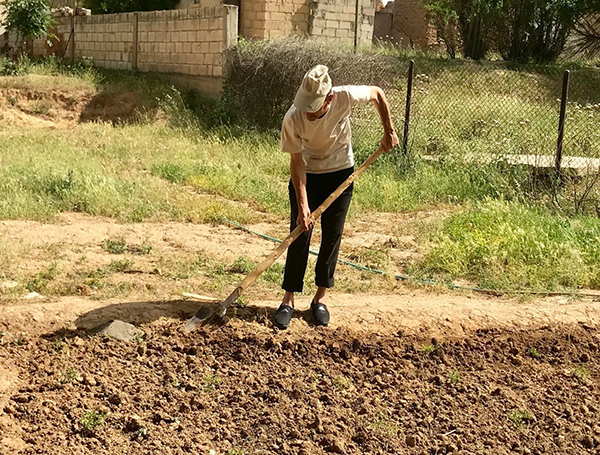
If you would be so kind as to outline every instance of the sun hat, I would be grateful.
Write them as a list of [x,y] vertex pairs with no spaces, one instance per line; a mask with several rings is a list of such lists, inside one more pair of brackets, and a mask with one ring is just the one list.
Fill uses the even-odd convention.
[[323,65],[317,65],[308,71],[305,75],[293,103],[298,110],[305,112],[313,113],[319,110],[323,104],[332,87],[332,83],[328,71],[328,67]]

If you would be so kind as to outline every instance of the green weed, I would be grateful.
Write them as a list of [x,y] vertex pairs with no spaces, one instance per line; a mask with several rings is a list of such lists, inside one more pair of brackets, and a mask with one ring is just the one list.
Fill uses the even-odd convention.
[[213,373],[208,373],[210,374],[206,374],[203,378],[203,389],[204,391],[209,393],[213,392],[219,387],[220,383],[220,379]]
[[86,410],[79,420],[80,425],[82,426],[85,432],[92,433],[96,431],[96,429],[104,424],[106,420],[106,416],[104,412],[95,411],[91,410]]
[[83,379],[80,374],[78,370],[74,367],[70,367],[65,370],[61,372],[58,378],[58,382],[61,384],[67,384],[76,381],[81,382]]
[[102,248],[107,252],[111,254],[121,254],[125,253],[127,246],[125,241],[122,237],[117,239],[105,239],[102,243]]
[[26,286],[29,291],[39,293],[44,292],[49,283],[57,277],[59,273],[58,265],[56,262],[52,262],[52,263],[47,269],[37,273],[34,277],[30,279]]
[[351,379],[343,375],[338,375],[333,381],[333,386],[339,390],[345,390],[349,389],[352,385],[352,383]]
[[455,371],[453,371],[449,373],[449,381],[451,385],[455,385],[459,383],[462,379],[461,375],[457,372]]
[[513,409],[515,410],[510,411],[508,415],[508,419],[512,424],[516,430],[522,430],[525,426],[529,426],[533,419],[533,415],[529,411],[525,410],[517,409]]
[[436,351],[436,347],[434,345],[430,344],[422,347],[422,350],[424,354],[428,356],[432,354]]
[[586,365],[582,364],[582,365],[577,366],[572,372],[573,377],[577,379],[580,383],[586,383],[590,377],[590,373]]
[[112,260],[107,269],[111,272],[116,273],[120,273],[127,272],[133,270],[134,264],[134,260],[128,258],[121,260]]
[[526,351],[526,354],[532,358],[537,359],[538,359],[541,357],[541,353],[535,348],[531,348]]

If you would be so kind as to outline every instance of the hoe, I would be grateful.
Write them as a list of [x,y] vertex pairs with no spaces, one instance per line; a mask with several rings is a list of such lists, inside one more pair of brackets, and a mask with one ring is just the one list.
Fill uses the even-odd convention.
[[[258,265],[226,299],[220,302],[215,309],[205,305],[198,311],[196,315],[189,319],[185,327],[185,331],[189,333],[197,327],[201,325],[212,324],[222,324],[226,322],[226,313],[228,309],[257,278],[296,240],[303,231],[302,226],[297,226],[289,235],[263,262]],[[383,147],[380,147],[323,202],[310,216],[313,221],[317,220],[326,209],[338,198],[340,194],[370,166],[384,151]],[[186,294],[189,296],[195,296],[192,294]]]

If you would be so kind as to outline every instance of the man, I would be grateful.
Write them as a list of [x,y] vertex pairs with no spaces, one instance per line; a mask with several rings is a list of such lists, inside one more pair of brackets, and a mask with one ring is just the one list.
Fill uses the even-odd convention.
[[[291,208],[291,231],[301,224],[305,230],[288,250],[282,287],[285,291],[282,302],[274,317],[274,324],[283,330],[288,327],[294,312],[294,292],[302,292],[304,277],[308,259],[310,242],[314,221],[310,215],[331,193],[354,172],[354,163],[351,142],[350,119],[351,108],[358,104],[372,101],[380,116],[385,131],[381,143],[387,153],[399,143],[393,127],[389,106],[384,93],[378,86],[347,86],[333,87],[326,65],[318,65],[307,72],[293,102],[283,121],[281,139],[281,150],[291,155],[289,193]],[[311,315],[315,325],[327,325],[331,319],[324,301],[326,290],[334,285],[334,275],[343,229],[353,190],[352,184],[331,205],[321,216],[322,234],[321,244],[315,271],[315,281],[317,289],[311,304]]]

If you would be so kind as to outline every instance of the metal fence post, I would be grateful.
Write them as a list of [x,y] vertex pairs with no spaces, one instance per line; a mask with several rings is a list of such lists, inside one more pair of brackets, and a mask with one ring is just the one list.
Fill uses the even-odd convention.
[[356,0],[355,11],[354,35],[354,49],[355,53],[357,51],[358,43],[359,23],[359,5],[360,0]]
[[409,132],[410,112],[412,95],[412,91],[414,75],[414,61],[411,60],[409,64],[408,74],[407,91],[406,101],[405,116],[404,124],[403,141],[403,146],[402,151],[405,156],[407,155],[408,137]]
[[72,0],[71,5],[72,9],[71,22],[71,40],[70,59],[73,64],[75,60],[75,42],[76,44],[75,35],[76,17],[77,11],[76,0]]
[[138,54],[139,40],[138,36],[139,18],[139,13],[134,11],[133,16],[133,27],[132,34],[133,32],[132,41],[133,41],[132,46],[132,69],[137,70],[138,68]]
[[565,125],[566,111],[568,96],[569,81],[570,75],[570,71],[566,70],[563,77],[563,81],[560,113],[557,145],[555,165],[556,171],[557,179],[560,179],[561,173],[561,168],[563,145]]

